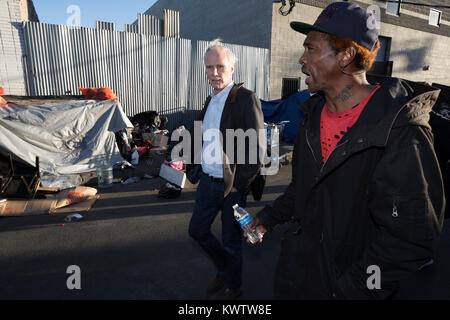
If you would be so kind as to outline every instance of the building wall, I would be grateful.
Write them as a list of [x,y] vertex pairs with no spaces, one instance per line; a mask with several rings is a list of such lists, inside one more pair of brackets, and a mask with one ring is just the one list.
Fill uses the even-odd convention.
[[[450,47],[449,34],[443,35],[449,26],[448,20],[444,20],[440,28],[429,26],[426,15],[413,12],[402,9],[399,18],[385,14],[383,4],[379,1],[363,0],[359,4],[365,8],[372,4],[378,4],[382,10],[382,20],[380,35],[392,38],[391,42],[390,59],[393,63],[393,77],[399,77],[414,81],[427,81],[446,85],[450,85]],[[300,21],[312,24],[325,6],[333,1],[327,0],[300,0],[289,15],[283,16],[278,13],[281,3],[273,3],[272,15],[272,21],[270,83],[270,99],[277,99],[281,97],[282,83],[282,78],[303,78],[298,61],[303,51],[302,44],[306,36],[292,30],[289,25],[291,21]],[[418,30],[417,22],[413,31],[410,20],[420,21],[422,29],[428,32]],[[302,79],[300,88],[306,88]],[[424,70],[424,66],[430,66],[429,70]]]
[[21,20],[24,21],[32,21],[39,22],[39,21],[34,5],[32,0],[18,0],[20,8],[21,14]]
[[271,16],[272,0],[189,0],[158,0],[150,9],[144,12],[163,20],[163,8],[180,11],[180,34],[182,38],[210,41],[216,38],[220,38],[225,42],[263,48],[270,48]]
[[[297,4],[293,11],[288,16],[282,16],[278,11],[280,7],[280,3],[274,3],[272,10],[271,54],[270,79],[269,91],[271,100],[281,98],[282,88],[282,78],[301,78],[303,74],[301,72],[301,67],[298,62],[303,52],[303,42],[306,36],[294,31],[290,26],[290,22],[295,21],[301,21],[307,23],[314,23],[315,19],[323,9],[317,7]],[[301,88],[306,90],[306,86],[302,80]]]
[[[403,27],[382,23],[381,26],[381,34],[392,38],[390,54],[390,60],[394,62],[392,76],[406,79],[414,81],[424,81],[446,85],[450,85],[450,38],[444,36],[432,34],[420,31],[411,32],[411,30]],[[424,66],[429,66],[429,70],[424,70]]]
[[5,90],[5,95],[26,95],[26,89],[23,60],[23,48],[24,44],[23,33],[21,27],[22,16],[20,2],[17,0],[1,0],[0,3],[0,84]]
[[[424,31],[439,35],[450,36],[450,8],[444,8],[449,6],[449,0],[432,0],[414,1],[402,0],[401,7],[399,15],[386,14],[386,0],[350,0],[365,8],[371,5],[377,5],[381,11],[381,18],[383,22],[408,28],[413,30]],[[442,11],[442,19],[440,28],[428,24],[428,18],[430,9],[433,6],[440,6],[438,5],[446,6],[441,8],[436,7],[435,9]],[[296,7],[297,7],[303,4],[323,8],[337,0],[296,0]],[[428,6],[420,6],[408,4],[412,2],[426,4]]]

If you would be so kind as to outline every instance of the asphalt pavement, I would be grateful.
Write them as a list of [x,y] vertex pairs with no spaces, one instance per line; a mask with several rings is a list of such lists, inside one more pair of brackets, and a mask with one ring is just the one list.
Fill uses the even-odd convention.
[[[82,213],[83,219],[77,222],[64,222],[65,214],[19,217],[0,218],[0,300],[73,300],[117,300],[202,300],[206,298],[204,292],[206,284],[215,273],[213,265],[200,248],[189,236],[187,231],[194,203],[195,188],[184,189],[180,197],[170,200],[158,198],[158,190],[166,182],[159,177],[127,185],[116,184],[110,189],[99,189],[100,198],[90,211]],[[273,277],[282,233],[289,226],[285,225],[265,236],[263,243],[255,245],[244,243],[243,295],[240,300],[272,300]],[[450,299],[450,222],[446,220],[434,264],[409,283],[399,297],[411,299]],[[281,168],[277,176],[269,176],[262,201],[254,202],[250,194],[247,209],[254,214],[265,205],[270,203],[285,190],[290,179],[291,166],[287,165]],[[67,272],[70,265],[79,267],[79,289],[68,289],[68,283],[74,284],[72,274]],[[220,220],[219,215],[212,227],[220,240]]]

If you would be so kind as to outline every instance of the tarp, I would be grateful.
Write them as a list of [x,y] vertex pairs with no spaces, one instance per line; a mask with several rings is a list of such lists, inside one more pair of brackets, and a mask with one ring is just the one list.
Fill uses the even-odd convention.
[[[24,106],[10,105],[0,108],[0,148],[2,152],[11,153],[34,167],[37,155],[40,160],[40,170],[44,187],[62,186],[49,182],[53,178],[64,179],[81,173],[93,171],[105,161],[110,166],[124,161],[116,143],[115,132],[133,126],[118,101],[71,100],[59,103],[30,106]],[[74,187],[77,183],[69,183],[63,187]]]
[[310,93],[307,91],[302,91],[283,99],[268,101],[261,100],[261,104],[265,123],[276,123],[287,120],[290,121],[285,127],[282,138],[287,142],[294,142],[297,134],[299,124],[304,115],[298,108],[304,101],[310,97]]

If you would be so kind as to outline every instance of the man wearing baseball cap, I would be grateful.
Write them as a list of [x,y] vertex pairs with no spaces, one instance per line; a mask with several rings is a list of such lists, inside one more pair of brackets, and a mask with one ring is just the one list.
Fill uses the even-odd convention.
[[275,298],[292,299],[390,299],[398,292],[401,283],[432,262],[434,251],[442,226],[445,203],[441,173],[433,147],[433,138],[428,122],[431,109],[439,93],[432,88],[392,77],[381,84],[370,84],[366,79],[366,72],[370,69],[379,46],[378,31],[374,26],[371,14],[352,2],[335,2],[326,7],[312,26],[298,21],[290,23],[293,29],[307,36],[303,44],[304,52],[299,61],[310,92],[316,93],[299,108],[307,114],[299,127],[294,149],[291,181],[284,194],[257,214],[254,225],[264,232],[271,231],[276,225],[291,222],[281,242],[281,251],[275,275]]

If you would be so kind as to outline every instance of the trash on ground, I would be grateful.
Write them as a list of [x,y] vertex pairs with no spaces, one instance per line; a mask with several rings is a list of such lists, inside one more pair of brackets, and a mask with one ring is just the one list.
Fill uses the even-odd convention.
[[127,167],[129,167],[135,169],[136,167],[129,162],[125,160],[124,160],[121,165],[121,168],[122,170],[126,168]]
[[137,166],[139,162],[139,155],[137,150],[135,149],[132,154],[131,157],[131,164],[135,166]]
[[75,222],[80,220],[85,217],[81,216],[83,215],[77,214],[73,214],[66,216],[64,219],[64,221],[69,222]]
[[53,208],[56,209],[60,208],[87,200],[93,198],[97,193],[97,189],[89,187],[80,187],[82,186],[71,189],[67,189],[62,191],[58,194],[58,198]]
[[135,183],[140,181],[142,179],[139,177],[133,177],[126,179],[127,180],[121,182],[121,184],[130,184]]
[[52,213],[58,214],[63,213],[82,212],[86,212],[90,210],[94,204],[100,197],[99,195],[96,195],[84,201],[73,204],[60,208],[52,210]]
[[137,114],[129,119],[133,126],[131,130],[127,128],[121,131],[116,133],[116,140],[123,158],[129,161],[134,165],[138,164],[138,158],[147,155],[149,150],[155,147],[163,147],[167,145],[169,140],[168,133],[170,132],[164,128],[168,122],[168,118],[164,116],[160,116],[156,111],[149,111]]

